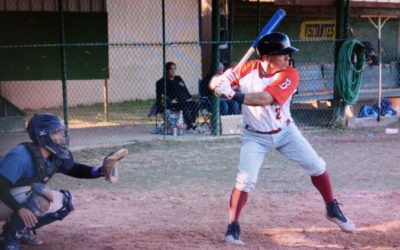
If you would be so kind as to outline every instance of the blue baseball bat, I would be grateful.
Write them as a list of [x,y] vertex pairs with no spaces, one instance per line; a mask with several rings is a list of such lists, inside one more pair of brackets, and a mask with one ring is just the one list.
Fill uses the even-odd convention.
[[265,35],[273,32],[283,19],[285,17],[286,13],[283,9],[278,9],[271,18],[261,31],[258,36],[256,40],[253,43],[252,47],[255,48],[256,48],[258,41]]
[[286,13],[283,9],[278,9],[264,27],[249,49],[236,66],[234,71],[237,72],[243,65],[252,55],[255,51],[258,41],[264,36],[268,34],[273,32],[283,19],[285,17]]

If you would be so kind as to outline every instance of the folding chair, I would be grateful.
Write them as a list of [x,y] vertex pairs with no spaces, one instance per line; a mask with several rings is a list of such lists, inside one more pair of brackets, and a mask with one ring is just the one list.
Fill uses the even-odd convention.
[[[155,126],[154,133],[157,134],[162,134],[164,130],[164,121],[165,123],[164,116],[164,105],[165,104],[161,103],[161,108],[156,104],[158,103],[154,103],[150,109],[149,114],[148,112],[148,117],[155,116]],[[168,108],[165,110],[167,115],[171,112],[170,111]],[[167,97],[167,103],[169,103],[169,99]]]
[[203,86],[203,84],[207,84],[208,85],[209,84],[202,81],[204,80],[200,79],[198,81],[198,105],[200,113],[202,118],[202,123],[201,121],[200,125],[202,128],[205,124],[210,130],[211,128],[211,123],[210,125],[211,115],[211,111],[210,113],[211,107],[211,99],[209,95],[205,95],[204,91],[205,92],[206,92],[204,88],[208,88],[207,86]]
[[[154,103],[150,109],[148,113],[148,117],[155,116],[155,125],[154,132],[152,132],[156,134],[160,134],[162,133],[162,129],[163,123],[159,124],[159,121],[163,120],[163,113],[162,115],[161,110],[159,110],[156,103]],[[158,117],[161,116],[161,118]]]

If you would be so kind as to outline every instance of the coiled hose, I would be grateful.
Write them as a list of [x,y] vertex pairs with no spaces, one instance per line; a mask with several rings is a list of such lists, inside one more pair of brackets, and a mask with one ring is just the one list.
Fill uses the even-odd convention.
[[342,45],[339,52],[338,57],[338,63],[336,75],[336,79],[338,88],[338,92],[340,96],[343,100],[345,105],[352,105],[356,103],[358,98],[359,90],[360,90],[363,71],[366,59],[365,54],[365,48],[363,44],[357,40],[354,39],[350,40],[346,40]]

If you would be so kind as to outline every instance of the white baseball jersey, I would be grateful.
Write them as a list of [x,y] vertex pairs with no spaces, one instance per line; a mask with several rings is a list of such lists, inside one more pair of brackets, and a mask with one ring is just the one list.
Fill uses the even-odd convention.
[[266,77],[260,77],[260,70],[261,64],[259,60],[253,60],[244,64],[237,74],[238,79],[232,83],[232,86],[238,85],[241,93],[247,94],[246,93],[266,91],[273,96],[275,103],[271,105],[261,106],[252,106],[242,105],[242,111],[244,124],[255,130],[265,132],[275,130],[286,125],[287,119],[292,120],[290,109],[290,101],[297,88],[299,76],[297,70],[289,65],[286,70],[279,71]]

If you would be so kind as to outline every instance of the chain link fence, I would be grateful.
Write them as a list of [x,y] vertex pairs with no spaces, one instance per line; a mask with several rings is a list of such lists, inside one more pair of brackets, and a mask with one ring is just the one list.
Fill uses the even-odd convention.
[[[221,41],[211,41],[211,1],[185,0],[146,1],[110,0],[54,0],[22,1],[0,0],[1,35],[0,54],[2,59],[0,63],[0,97],[25,113],[25,122],[36,112],[51,112],[65,118],[69,129],[88,127],[127,127],[137,134],[148,135],[164,131],[160,126],[166,118],[154,111],[156,100],[156,82],[168,74],[164,64],[169,61],[176,63],[176,74],[181,76],[193,100],[201,105],[203,95],[200,91],[201,80],[209,73],[212,59],[211,48],[213,44],[220,44],[221,61],[228,67],[238,61],[244,54],[274,9],[273,5],[267,12],[244,16],[243,2],[233,1],[221,5]],[[321,40],[314,39],[306,40],[299,35],[304,22],[311,18],[291,18],[289,14],[277,29],[289,35],[294,46],[301,50],[294,57],[294,64],[300,74],[300,86],[292,101],[294,119],[300,127],[330,127],[335,118],[335,110],[332,103],[334,96],[335,48],[337,41],[333,39]],[[368,19],[351,20],[353,38],[364,42],[366,58],[359,99],[352,107],[353,115],[357,116],[363,104],[374,105],[378,99],[379,68],[377,64],[378,45],[377,30]],[[382,97],[392,98],[394,108],[399,108],[399,97],[398,34],[399,21],[390,18],[382,28],[381,52],[382,58]],[[196,110],[197,116],[196,121],[201,129],[191,132],[202,136],[214,135],[209,125],[210,111],[201,107]],[[220,127],[229,133],[236,132],[238,119],[228,119]]]

